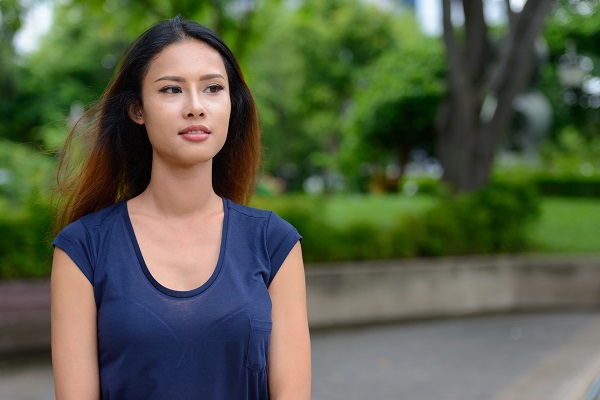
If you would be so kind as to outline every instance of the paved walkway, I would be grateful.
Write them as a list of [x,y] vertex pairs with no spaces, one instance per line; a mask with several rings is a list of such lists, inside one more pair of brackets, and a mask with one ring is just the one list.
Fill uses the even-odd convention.
[[553,314],[511,315],[375,327],[345,331],[334,331],[313,335],[314,398],[320,400],[399,399],[422,400],[581,400],[583,394],[576,385],[588,385],[600,371],[597,365],[600,352],[600,314],[588,313],[551,313]]
[[[578,382],[589,381],[585,373],[598,373],[598,356],[600,349],[600,313],[577,312],[522,315],[506,315],[466,319],[389,325],[346,330],[317,331],[312,333],[313,371],[313,400],[407,399],[412,400],[576,400],[573,394]],[[20,361],[0,362],[0,399],[13,400],[53,400],[52,377],[48,353],[35,357],[20,358]]]

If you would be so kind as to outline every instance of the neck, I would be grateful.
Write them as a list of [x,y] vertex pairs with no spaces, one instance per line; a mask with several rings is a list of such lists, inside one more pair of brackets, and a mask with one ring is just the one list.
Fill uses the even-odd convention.
[[210,212],[215,207],[221,207],[221,200],[214,191],[212,184],[212,162],[208,162],[188,168],[181,168],[153,165],[149,186],[138,198],[139,203],[149,210],[152,209],[156,212],[168,217],[187,217]]

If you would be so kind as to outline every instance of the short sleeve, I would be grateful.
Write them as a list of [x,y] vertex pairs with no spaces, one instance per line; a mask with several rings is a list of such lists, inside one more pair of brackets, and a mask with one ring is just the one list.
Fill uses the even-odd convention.
[[94,272],[92,253],[89,238],[88,232],[84,225],[81,221],[75,221],[63,229],[58,235],[52,243],[52,245],[60,248],[69,256],[91,283],[93,284]]
[[271,213],[267,229],[266,243],[271,265],[270,277],[269,278],[268,284],[269,286],[291,250],[297,242],[302,240],[301,236],[295,228],[289,223],[274,213]]

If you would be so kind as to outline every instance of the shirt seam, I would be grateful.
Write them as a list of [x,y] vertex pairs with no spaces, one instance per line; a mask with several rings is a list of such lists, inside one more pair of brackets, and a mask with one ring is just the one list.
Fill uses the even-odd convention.
[[251,215],[250,213],[246,212],[242,209],[238,209],[237,207],[233,206],[229,206],[230,210],[231,210],[248,217],[270,221],[270,217],[274,213],[271,211],[256,209],[255,210],[264,212],[265,213],[269,215]]

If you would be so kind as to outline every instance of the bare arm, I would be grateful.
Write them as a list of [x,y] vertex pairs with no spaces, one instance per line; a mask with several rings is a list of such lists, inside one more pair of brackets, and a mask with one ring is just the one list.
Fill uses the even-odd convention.
[[72,399],[85,400],[100,399],[97,345],[96,314],[96,308],[92,285],[65,252],[59,248],[55,248],[51,277],[51,331],[52,359],[56,398],[58,400],[68,400]]
[[311,353],[306,304],[306,289],[303,263],[300,244],[298,242],[291,251],[272,282],[269,288],[273,306],[272,311],[273,328],[271,338],[269,361],[269,388],[270,396],[273,400],[310,399],[311,393]]

